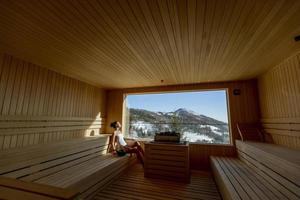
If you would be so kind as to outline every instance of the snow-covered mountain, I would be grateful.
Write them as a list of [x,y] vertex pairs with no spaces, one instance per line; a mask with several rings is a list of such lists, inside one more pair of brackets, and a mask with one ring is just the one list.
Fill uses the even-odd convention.
[[181,133],[182,140],[186,140],[192,142],[219,143],[229,143],[229,133],[228,124],[210,117],[193,112],[183,108],[178,109],[173,112],[154,112],[146,110],[140,109],[134,109],[132,107],[129,111],[130,120],[129,135],[132,137],[138,137],[153,138],[156,132],[169,131],[175,131]]

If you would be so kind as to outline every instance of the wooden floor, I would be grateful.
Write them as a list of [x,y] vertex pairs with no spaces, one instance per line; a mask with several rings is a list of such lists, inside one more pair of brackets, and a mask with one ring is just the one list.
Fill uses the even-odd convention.
[[193,199],[204,199],[206,200],[221,199],[214,182],[212,176],[209,172],[199,171],[192,171],[191,181],[192,182],[188,184],[168,181],[160,180],[156,179],[144,178],[143,172],[143,168],[138,163],[129,172],[120,177],[120,179],[115,182],[104,191],[98,193],[95,199],[138,199],[144,200],[149,199],[156,199],[160,200],[173,199],[183,200],[184,199],[188,200]]

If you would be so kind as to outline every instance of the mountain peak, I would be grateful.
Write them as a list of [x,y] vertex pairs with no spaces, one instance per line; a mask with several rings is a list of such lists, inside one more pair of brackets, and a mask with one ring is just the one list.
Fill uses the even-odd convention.
[[174,111],[175,112],[188,112],[188,110],[184,108],[180,108]]
[[191,110],[189,110],[185,108],[180,108],[175,111],[173,112],[176,113],[189,113],[195,115],[199,115],[199,114]]

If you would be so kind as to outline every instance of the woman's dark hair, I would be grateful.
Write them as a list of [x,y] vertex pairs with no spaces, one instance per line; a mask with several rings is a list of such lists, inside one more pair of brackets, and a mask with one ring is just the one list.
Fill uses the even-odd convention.
[[115,121],[111,123],[110,126],[111,127],[115,129],[117,128],[117,125],[118,121]]

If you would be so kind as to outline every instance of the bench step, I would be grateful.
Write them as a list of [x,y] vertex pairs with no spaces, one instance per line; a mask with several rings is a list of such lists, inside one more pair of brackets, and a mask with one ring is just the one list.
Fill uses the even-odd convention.
[[264,174],[260,170],[256,170],[237,158],[217,157],[211,157],[211,162],[213,171],[217,184],[222,195],[223,199],[241,199],[245,200],[250,199],[268,199],[272,200],[277,199],[295,199],[295,200],[300,198],[295,192],[291,191],[283,185],[276,181],[271,177]]
[[91,137],[90,138],[76,139],[69,141],[43,145],[35,145],[20,149],[15,149],[3,151],[0,154],[2,156],[0,162],[0,176],[12,178],[20,180],[48,186],[73,190],[78,191],[80,198],[89,199],[100,190],[117,177],[132,164],[136,162],[136,158],[127,156],[121,157],[117,157],[107,153],[108,142],[109,136]]
[[260,168],[262,170],[266,169],[264,166],[278,174],[282,174],[288,181],[293,182],[294,185],[300,186],[300,151],[298,150],[291,149],[278,145],[265,143],[255,142],[244,142],[237,140],[236,143],[239,157],[242,159],[249,162],[255,162],[256,167]]

